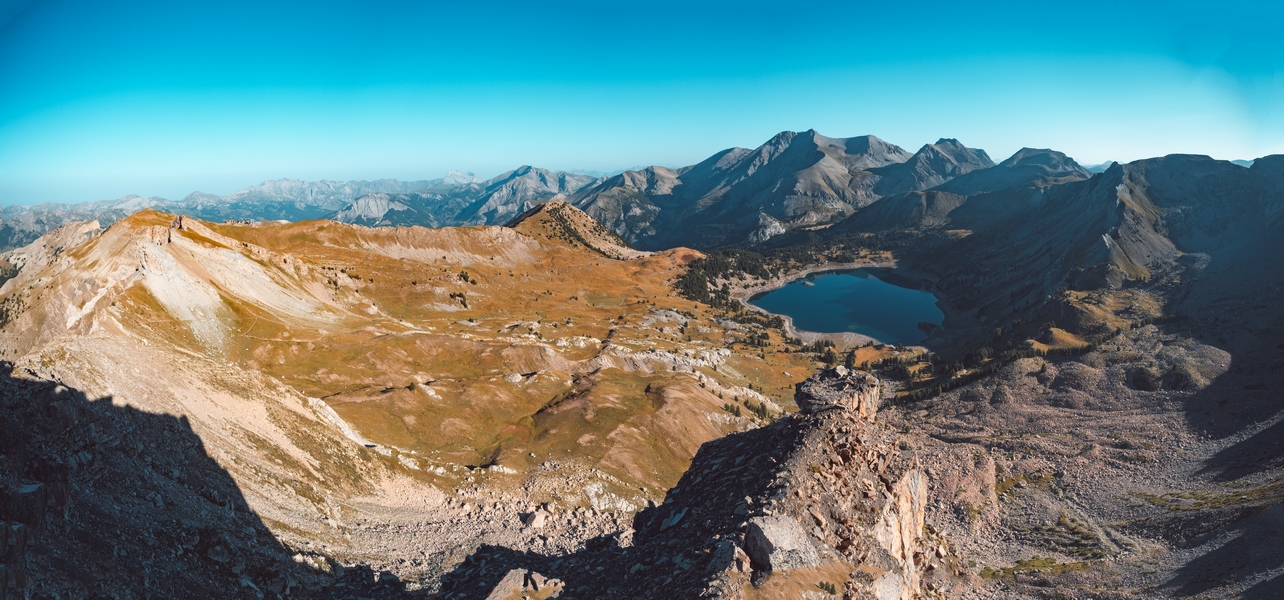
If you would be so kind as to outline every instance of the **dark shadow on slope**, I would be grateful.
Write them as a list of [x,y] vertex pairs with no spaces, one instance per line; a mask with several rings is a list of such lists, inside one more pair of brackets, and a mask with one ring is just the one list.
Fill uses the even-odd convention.
[[423,598],[423,594],[406,591],[405,583],[393,574],[385,571],[376,571],[366,565],[358,565],[350,568],[339,568],[337,576],[314,595],[310,593],[305,594],[314,600],[351,600],[355,598],[370,600],[397,600]]
[[[1220,546],[1194,559],[1182,567],[1170,585],[1175,587],[1174,594],[1180,597],[1197,595],[1231,582],[1245,580],[1284,567],[1284,504],[1279,504],[1240,522],[1229,530],[1234,532],[1228,541],[1216,534],[1211,534],[1207,540],[1196,541],[1196,545],[1221,543]],[[1244,593],[1243,598],[1279,598],[1284,590],[1284,577],[1276,577],[1256,584]]]
[[1199,474],[1212,474],[1217,481],[1232,481],[1261,471],[1278,468],[1284,465],[1284,419],[1250,437],[1218,452],[1206,462]]
[[13,545],[18,536],[10,535],[6,570],[14,587],[24,584],[35,597],[279,598],[312,596],[333,578],[295,561],[248,505],[231,476],[208,453],[186,418],[151,413],[113,403],[110,398],[91,400],[79,390],[14,373],[12,364],[0,362],[0,463],[5,502],[0,503],[0,520],[24,523],[26,552]]
[[[1192,285],[1192,290],[1179,305],[1178,313],[1185,317],[1179,325],[1195,339],[1230,352],[1230,370],[1185,399],[1183,408],[1192,431],[1215,439],[1230,437],[1266,424],[1261,430],[1227,446],[1206,460],[1197,475],[1222,485],[1243,480],[1253,483],[1241,490],[1232,484],[1221,491],[1229,501],[1226,505],[1176,516],[1171,520],[1193,534],[1191,545],[1207,551],[1182,567],[1170,583],[1179,595],[1199,595],[1229,582],[1248,581],[1284,567],[1284,505],[1276,486],[1284,469],[1284,421],[1274,421],[1284,407],[1278,392],[1284,388],[1284,345],[1280,345],[1284,316],[1274,300],[1284,287],[1277,265],[1284,264],[1284,256],[1279,249],[1257,246],[1237,254],[1256,257],[1258,262],[1232,262]],[[1243,592],[1243,598],[1284,598],[1284,578],[1276,577],[1255,584]],[[1235,495],[1242,493],[1245,499],[1236,501]]]
[[[1278,392],[1284,388],[1284,351],[1263,344],[1281,331],[1280,325],[1261,326],[1260,340],[1247,340],[1245,335],[1226,336],[1209,331],[1193,331],[1193,339],[1231,353],[1231,370],[1213,380],[1209,385],[1185,398],[1183,408],[1189,426],[1194,433],[1218,439],[1236,435],[1276,416],[1284,407]],[[1232,479],[1284,462],[1284,445],[1279,444],[1279,436],[1272,437],[1262,432],[1219,452],[1205,468],[1203,472],[1216,472],[1225,479]],[[1246,330],[1252,328],[1250,318],[1241,323],[1218,323],[1229,329]],[[1284,431],[1276,424],[1266,430],[1277,432]]]
[[690,467],[660,506],[648,508],[635,515],[633,545],[621,548],[614,537],[594,538],[581,551],[561,556],[548,556],[489,545],[483,546],[443,578],[440,597],[459,600],[484,599],[510,569],[524,569],[565,582],[562,598],[698,598],[710,574],[708,567],[716,536],[724,540],[739,535],[748,510],[744,497],[771,498],[776,472],[807,430],[800,420],[786,417],[770,425],[706,442],[697,452]]

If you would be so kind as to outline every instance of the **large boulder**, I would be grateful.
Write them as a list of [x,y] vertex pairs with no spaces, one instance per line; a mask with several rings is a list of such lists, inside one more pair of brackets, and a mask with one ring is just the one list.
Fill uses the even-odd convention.
[[749,521],[745,537],[745,549],[755,570],[773,571],[820,565],[822,561],[818,552],[801,525],[793,518],[781,514],[754,518]]

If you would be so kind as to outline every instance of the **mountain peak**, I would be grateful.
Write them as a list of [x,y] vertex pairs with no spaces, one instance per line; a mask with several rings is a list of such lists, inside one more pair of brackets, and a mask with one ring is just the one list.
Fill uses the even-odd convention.
[[549,241],[559,245],[584,247],[610,258],[623,260],[650,254],[635,250],[624,240],[585,212],[562,200],[556,199],[535,206],[508,222],[505,226],[533,238]]
[[875,170],[883,177],[874,187],[878,193],[885,195],[900,192],[925,190],[939,186],[955,178],[971,172],[996,166],[984,150],[968,148],[954,138],[941,138],[937,143],[925,145],[904,163],[891,165]]
[[477,176],[471,172],[464,172],[456,170],[451,170],[446,173],[442,180],[445,185],[456,186],[482,182],[485,180]]
[[1090,178],[1091,173],[1063,153],[1048,149],[1022,148],[997,166],[972,170],[938,186],[933,189],[963,195],[970,195],[1016,187],[1043,186]]
[[1086,176],[1090,175],[1090,171],[1082,166],[1062,152],[1049,149],[1039,149],[1026,147],[1019,150],[997,166],[1011,168],[1021,166],[1032,166],[1045,168],[1050,171],[1065,172],[1078,172]]

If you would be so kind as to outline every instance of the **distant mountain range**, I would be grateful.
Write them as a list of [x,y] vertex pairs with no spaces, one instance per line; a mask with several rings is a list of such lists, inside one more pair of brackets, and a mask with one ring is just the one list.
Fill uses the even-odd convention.
[[375,193],[362,196],[336,212],[325,216],[341,222],[372,226],[405,226],[416,225],[432,227],[470,225],[503,224],[538,204],[557,199],[563,199],[599,180],[594,177],[523,166],[490,179],[464,182],[449,186],[433,186],[406,193]]
[[[562,199],[591,215],[637,248],[648,250],[687,246],[704,249],[759,244],[793,230],[824,228],[848,220],[846,228],[880,227],[916,215],[924,225],[962,205],[961,198],[982,195],[998,199],[1004,190],[1040,189],[1086,179],[1117,166],[1112,162],[1085,168],[1060,152],[1025,148],[998,165],[982,150],[967,147],[955,139],[941,139],[912,153],[873,136],[830,138],[813,131],[780,133],[755,149],[729,148],[697,164],[679,168],[653,166],[601,177],[523,166],[488,180],[456,171],[436,180],[319,181],[273,180],[223,196],[195,192],[178,201],[130,196],[111,201],[7,207],[0,217],[0,250],[18,247],[67,222],[96,219],[106,225],[144,207],[213,221],[329,219],[368,226],[446,226],[502,224],[541,203]],[[1253,161],[1234,161],[1245,168]]]
[[331,181],[305,182],[292,179],[272,180],[222,196],[197,191],[180,200],[130,195],[118,199],[74,204],[47,204],[5,207],[0,215],[0,248],[9,249],[26,245],[46,232],[71,222],[97,219],[104,227],[146,207],[212,221],[245,220],[257,221],[272,220],[298,221],[332,216],[352,203],[355,199],[372,194],[396,194],[435,189],[450,189],[482,181],[471,174],[453,171],[441,179],[405,182],[391,179],[341,182]]

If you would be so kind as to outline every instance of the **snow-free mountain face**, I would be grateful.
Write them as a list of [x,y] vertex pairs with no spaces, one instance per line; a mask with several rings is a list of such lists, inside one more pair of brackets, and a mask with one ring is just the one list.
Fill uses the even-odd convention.
[[[836,231],[858,231],[869,232],[892,229],[934,228],[945,227],[962,230],[975,228],[982,229],[1018,216],[1041,205],[1049,188],[1059,185],[1088,179],[1093,174],[1064,154],[1055,150],[1023,148],[1001,163],[988,168],[974,169],[927,190],[914,190],[888,195],[834,227]],[[958,146],[950,145],[946,147],[958,156]],[[899,166],[908,172],[913,161]],[[919,155],[940,154],[932,150]],[[945,165],[958,165],[958,162],[946,161]],[[980,159],[981,153],[972,158]]]
[[997,191],[1014,187],[1047,186],[1090,178],[1091,173],[1063,153],[1047,149],[1023,148],[1006,160],[994,167],[970,171],[934,188],[943,191],[965,195]]
[[536,205],[555,199],[562,199],[596,182],[596,178],[590,176],[551,171],[526,165],[498,176],[490,180],[470,185],[465,193],[476,194],[476,199],[455,217],[459,224],[476,225],[505,223]]
[[830,138],[811,130],[804,132],[782,132],[756,149],[732,148],[719,153],[698,164],[677,170],[660,167],[624,173],[577,194],[571,202],[594,216],[639,247],[654,248],[681,245],[704,247],[765,240],[790,228],[828,223],[876,200],[874,169],[902,163],[912,157],[907,151],[873,136]]
[[900,192],[925,190],[936,187],[952,179],[980,169],[987,169],[995,165],[983,150],[968,148],[955,139],[940,139],[937,143],[925,145],[906,161],[876,170],[880,178],[875,188],[876,192],[882,196]]
[[941,274],[940,286],[951,289],[950,300],[957,309],[982,310],[992,301],[996,307],[1038,303],[1059,287],[1075,289],[1117,289],[1129,281],[1146,280],[1166,265],[1198,253],[1219,256],[1221,260],[1238,262],[1269,254],[1284,215],[1284,157],[1261,157],[1251,169],[1205,156],[1175,155],[1116,165],[1087,179],[1083,169],[1058,152],[1023,150],[994,168],[971,173],[932,190],[901,194],[881,200],[832,228],[832,234],[897,230],[924,233],[949,230],[968,233],[931,250],[930,267]]
[[[342,182],[326,181],[273,180],[223,196],[195,192],[179,202],[131,197],[100,206],[50,207],[11,225],[7,217],[0,233],[9,248],[24,245],[46,231],[70,221],[96,219],[107,225],[134,210],[148,207],[215,221],[242,220],[302,220],[324,218],[369,226],[446,226],[502,224],[540,203],[564,198],[640,249],[659,249],[681,246],[708,248],[761,243],[794,229],[826,227],[887,196],[933,188],[961,176],[995,167],[984,151],[968,148],[956,140],[943,139],[912,154],[874,136],[831,138],[810,130],[781,132],[756,149],[730,148],[694,165],[675,169],[655,166],[602,178],[523,166],[488,180],[455,171],[438,180],[406,182],[391,180]],[[1060,168],[1060,162],[1033,152],[1005,170],[1025,172]],[[1003,175],[985,186],[992,187],[1018,175]]]

